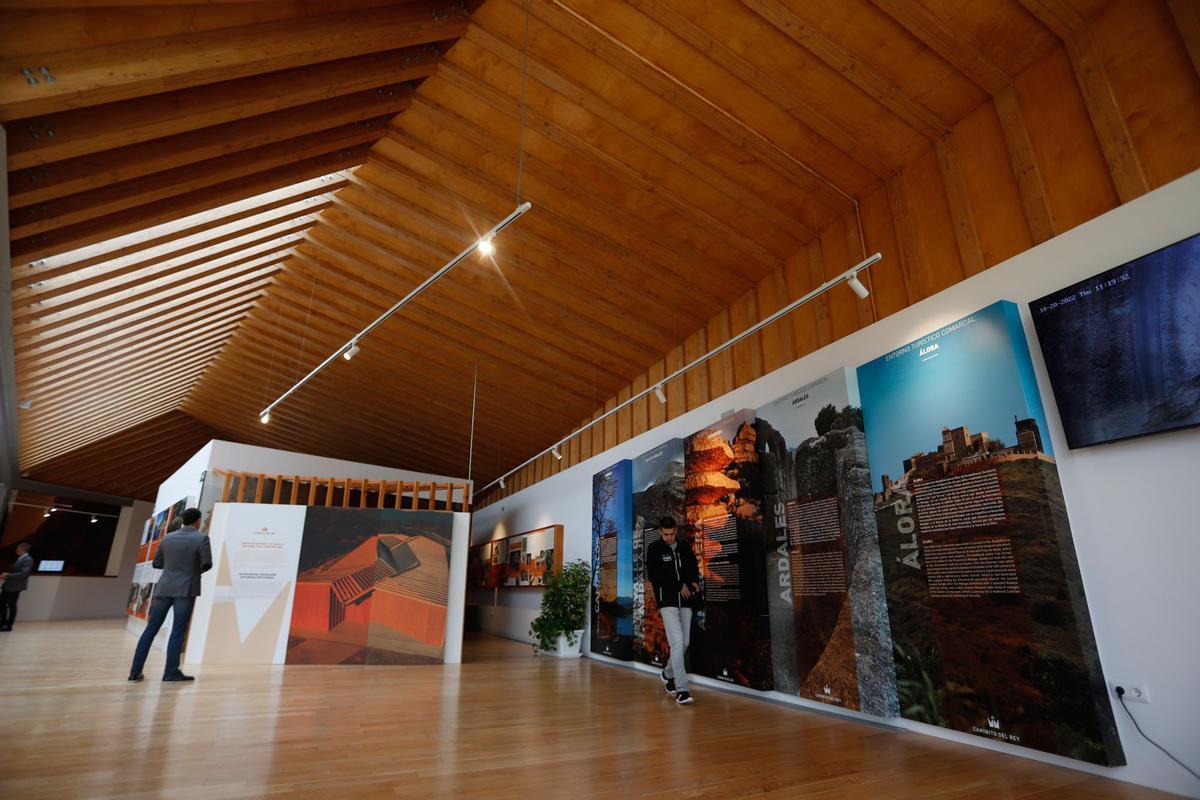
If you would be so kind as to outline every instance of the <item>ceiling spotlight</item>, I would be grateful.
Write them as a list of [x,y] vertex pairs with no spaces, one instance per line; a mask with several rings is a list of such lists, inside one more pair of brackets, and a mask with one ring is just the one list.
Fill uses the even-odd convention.
[[853,273],[846,281],[849,286],[857,296],[860,299],[866,299],[869,295],[869,291],[865,286],[858,278],[857,273]]
[[352,359],[360,350],[356,339],[351,341],[351,346],[342,354],[344,359],[348,361]]
[[18,402],[18,408],[22,410],[29,410],[32,404],[32,400],[26,399]]
[[265,412],[260,415],[260,423],[265,425],[269,423],[270,419],[270,412]]
[[504,490],[506,487],[505,481],[504,477],[500,477],[499,480],[499,485],[500,489]]
[[44,518],[49,517],[51,516],[50,511],[46,511],[43,515]]
[[551,447],[551,452],[556,459],[560,461],[562,460],[562,455],[557,445]]
[[49,510],[49,512],[54,512],[58,510],[57,507],[51,507]]
[[97,517],[93,515],[90,520],[91,523],[97,523],[98,521]]
[[479,240],[477,248],[482,254],[490,256],[494,253],[495,249],[492,238],[491,236]]
[[667,400],[662,384],[654,385],[653,391],[656,397],[661,404],[666,404]]

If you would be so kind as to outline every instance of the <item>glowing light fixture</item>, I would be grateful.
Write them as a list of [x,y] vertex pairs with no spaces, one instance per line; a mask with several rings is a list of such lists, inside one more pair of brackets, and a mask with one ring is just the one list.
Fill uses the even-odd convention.
[[667,400],[662,384],[658,384],[653,387],[653,391],[658,401],[662,404],[666,404]]
[[491,240],[523,215],[530,210],[532,204],[527,201],[520,204],[507,216],[459,253],[355,335],[349,342],[336,350],[307,374],[260,412],[260,422],[267,424],[271,411],[318,374],[340,355],[351,359],[358,350],[357,343],[363,337],[368,335],[377,327],[411,301],[427,288],[477,250],[487,253],[493,252],[494,246]]

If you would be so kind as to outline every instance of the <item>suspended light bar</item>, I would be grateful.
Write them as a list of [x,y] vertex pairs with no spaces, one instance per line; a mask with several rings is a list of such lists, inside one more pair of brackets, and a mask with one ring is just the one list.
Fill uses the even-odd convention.
[[311,371],[260,412],[260,423],[269,424],[271,411],[319,373],[340,355],[348,359],[358,352],[358,341],[370,333],[377,327],[415,298],[422,292],[477,250],[490,253],[494,247],[492,239],[532,208],[528,201],[517,206],[511,213],[444,265],[331,354]]
[[662,381],[622,402],[557,442],[476,491],[473,496],[477,496],[496,484],[505,490],[505,479],[549,452],[555,452],[570,439],[585,432],[606,419],[652,393],[662,403],[667,402],[663,388],[667,383],[702,363],[726,350],[839,284],[845,282],[859,298],[865,299],[870,292],[857,276],[859,272],[870,267],[883,258],[878,251],[839,275],[823,283],[805,295],[793,301],[767,317],[666,376]]

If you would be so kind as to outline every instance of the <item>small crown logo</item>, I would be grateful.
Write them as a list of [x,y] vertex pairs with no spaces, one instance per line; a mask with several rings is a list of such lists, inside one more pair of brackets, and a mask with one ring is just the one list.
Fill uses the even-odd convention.
[[1000,721],[996,718],[989,715],[987,719],[987,723],[989,728],[999,730],[1001,726]]
[[830,686],[826,684],[823,688],[823,690],[824,694],[829,695],[831,694],[831,688]]

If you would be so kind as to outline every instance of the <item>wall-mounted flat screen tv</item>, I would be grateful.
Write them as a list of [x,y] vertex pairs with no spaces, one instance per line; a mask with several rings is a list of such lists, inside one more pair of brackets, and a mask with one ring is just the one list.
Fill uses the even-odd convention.
[[1069,447],[1075,448],[1200,425],[1200,233],[1029,303]]

